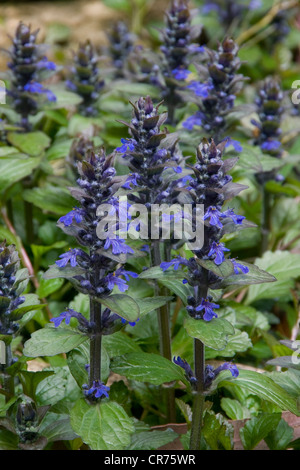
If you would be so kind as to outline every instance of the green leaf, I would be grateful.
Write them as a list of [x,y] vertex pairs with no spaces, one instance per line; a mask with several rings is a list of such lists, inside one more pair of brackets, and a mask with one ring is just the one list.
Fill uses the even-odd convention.
[[34,131],[36,132],[22,133],[12,132],[8,132],[7,136],[7,140],[15,147],[20,151],[33,157],[38,156],[50,145],[51,140],[47,135],[40,131]]
[[171,300],[173,300],[173,296],[158,296],[156,297],[151,297],[139,299],[139,298],[135,299],[139,307],[140,311],[139,317],[142,317],[154,310],[155,310],[161,307]]
[[9,431],[0,429],[0,450],[17,450],[18,448],[18,436]]
[[8,188],[13,184],[19,181],[32,174],[33,170],[35,170],[40,164],[40,159],[28,157],[23,154],[14,154],[7,158],[0,158],[0,187],[2,192]]
[[[41,245],[31,244],[31,249],[33,253],[35,266],[40,266],[40,263],[42,256],[49,252],[49,251],[63,248],[68,245],[66,241],[58,241],[54,243],[50,242],[47,246],[43,245]],[[49,229],[47,231],[49,234]]]
[[276,277],[269,273],[264,270],[260,269],[257,265],[244,262],[241,262],[242,265],[248,267],[249,271],[248,273],[244,274],[243,273],[235,274],[230,275],[224,279],[219,283],[217,283],[217,288],[225,288],[227,287],[238,286],[236,287],[255,284],[269,283],[273,283],[276,281]]
[[232,325],[228,321],[223,318],[214,318],[209,322],[202,320],[196,320],[190,317],[185,320],[184,327],[190,337],[196,338],[202,341],[206,346],[216,350],[222,350],[226,347],[228,340],[228,335],[233,335],[235,331]]
[[74,277],[75,276],[83,274],[86,271],[78,266],[74,267],[65,266],[67,267],[60,268],[55,264],[50,266],[48,270],[43,274],[43,278],[47,280],[52,279],[61,278],[70,279]]
[[215,414],[211,411],[207,411],[205,414],[203,426],[203,435],[207,444],[209,445],[210,449],[215,450],[221,449],[228,450],[233,450],[233,438],[234,430],[233,425],[228,422],[221,414]]
[[185,305],[187,304],[187,297],[193,294],[193,287],[188,284],[183,284],[181,280],[175,279],[161,279],[160,278],[159,283],[166,287],[172,292],[180,298]]
[[192,421],[192,410],[189,404],[185,403],[184,401],[177,398],[175,398],[175,401],[185,419],[186,423],[190,425]]
[[241,420],[245,419],[250,418],[250,412],[247,407],[242,405],[238,400],[224,397],[221,400],[221,406],[222,408],[225,412],[228,417],[233,420]]
[[249,392],[260,397],[264,400],[269,401],[273,403],[283,410],[288,410],[300,417],[300,413],[297,407],[296,400],[287,393],[283,388],[278,385],[270,378],[264,374],[252,371],[240,370],[238,378],[232,378],[230,377],[224,380],[221,380],[218,384],[219,387],[226,386],[227,383],[231,386],[243,387]]
[[177,435],[172,429],[168,429],[164,431],[157,431],[155,430],[148,432],[147,431],[143,432],[135,433],[132,438],[131,445],[125,450],[155,450],[162,446],[173,442]]
[[[231,357],[238,352],[243,352],[252,347],[252,343],[247,333],[239,330],[235,328],[235,333],[229,336],[226,346],[222,351],[222,357]],[[206,359],[211,359],[217,357],[220,353],[214,350],[208,349],[206,352]]]
[[36,400],[39,405],[53,405],[61,400],[65,399],[71,402],[77,399],[82,396],[82,390],[78,386],[70,372],[67,366],[61,367],[55,367],[53,370],[55,374],[46,378],[38,384],[36,391]]
[[23,192],[23,196],[25,200],[33,204],[39,208],[46,211],[52,212],[59,215],[65,215],[76,203],[73,197],[69,194],[69,190],[55,186],[49,185],[44,187],[37,187],[32,189],[28,189]]
[[40,301],[38,295],[34,294],[26,294],[24,295],[25,299],[24,303],[18,308],[11,312],[11,318],[17,320],[21,318],[24,314],[41,309],[45,307],[45,304],[40,304]]
[[183,284],[182,282],[186,275],[181,269],[177,271],[171,270],[164,271],[158,266],[147,269],[141,273],[140,272],[139,279],[154,279],[158,281],[162,285],[168,288],[172,292],[176,295],[180,297],[184,304],[188,303],[187,302],[187,297],[193,293],[192,287],[188,284]]
[[75,432],[82,438],[83,442],[89,445],[92,450],[120,450],[124,449],[130,445],[131,435],[134,431],[134,427],[131,420],[120,405],[115,402],[102,401],[100,404],[90,405],[83,399],[79,399],[75,404],[70,413],[71,425]]
[[111,335],[107,335],[102,337],[103,344],[110,358],[123,355],[128,353],[141,351],[138,344],[127,335],[120,331],[119,331]]
[[254,285],[249,288],[247,299],[247,304],[249,304],[260,299],[270,299],[279,298],[288,294],[290,289],[294,285],[292,279],[299,277],[300,267],[300,255],[295,253],[291,253],[287,251],[277,251],[273,252],[267,251],[262,258],[256,259],[255,262],[259,268],[263,269],[276,277],[277,281],[270,285],[268,284]]
[[70,420],[69,416],[65,415],[56,415],[55,420],[47,426],[40,428],[40,433],[47,438],[47,442],[52,442],[66,440],[72,440],[78,437],[76,433],[72,429],[70,424]]
[[243,152],[240,153],[238,162],[237,167],[248,170],[252,172],[259,173],[272,170],[280,167],[284,164],[281,160],[265,154],[256,146],[254,147],[247,144],[243,143]]
[[67,109],[78,105],[82,100],[82,99],[78,94],[67,91],[63,85],[57,84],[59,85],[54,85],[48,86],[48,89],[52,91],[54,93],[56,97],[56,101],[43,106],[45,109],[48,105],[48,107],[52,109],[66,108]]
[[231,275],[234,274],[234,268],[233,263],[229,260],[225,260],[219,265],[217,265],[214,261],[208,260],[197,259],[197,263],[199,264],[206,269],[213,272],[213,273],[222,278],[226,278]]
[[71,373],[80,388],[84,384],[88,383],[88,372],[85,366],[90,363],[89,350],[89,346],[87,342],[85,342],[70,351],[67,358],[68,365]]
[[39,286],[37,290],[37,293],[40,298],[45,298],[52,294],[61,288],[65,281],[61,278],[51,279],[48,280],[41,278]]
[[265,442],[266,442],[270,450],[285,450],[290,442],[292,441],[294,434],[294,429],[290,426],[288,424],[284,419],[281,419],[278,424],[276,429],[272,430],[265,438]]
[[157,88],[151,85],[144,83],[131,83],[127,81],[120,80],[114,82],[114,91],[118,91],[125,95],[129,99],[133,101],[134,97],[146,96],[148,95],[154,98],[158,96]]
[[51,326],[38,330],[32,334],[31,338],[25,343],[23,352],[26,357],[53,356],[62,353],[66,353],[77,347],[82,343],[87,340],[87,337],[76,331],[65,328],[55,328]]
[[37,372],[21,370],[19,374],[20,380],[22,384],[23,388],[23,393],[31,398],[35,401],[36,399],[36,390],[40,382],[42,381],[48,377],[54,375],[54,371],[35,371]]
[[107,307],[113,312],[119,315],[126,320],[132,322],[136,321],[139,317],[140,313],[140,309],[138,304],[136,300],[129,296],[125,294],[113,294],[108,297],[104,298],[94,298],[99,302]]
[[66,139],[68,140],[64,140],[57,142],[56,142],[47,150],[46,155],[46,156],[49,161],[59,159],[65,159],[68,154],[69,154],[70,150],[73,140],[71,139]]
[[139,274],[139,278],[142,279],[154,279],[158,280],[163,279],[178,279],[183,280],[186,276],[184,272],[181,270],[176,271],[172,270],[163,271],[160,267],[161,266],[156,266],[147,269]]
[[116,373],[126,376],[128,379],[133,380],[150,383],[155,385],[159,385],[176,380],[184,380],[183,370],[167,359],[156,354],[140,352],[138,353],[131,353],[121,357],[112,360],[111,365],[111,370]]
[[271,372],[267,373],[268,378],[269,377],[276,383],[284,389],[293,397],[296,399],[300,396],[300,372],[292,369],[283,372],[282,371],[278,372]]
[[242,429],[240,429],[240,434],[241,440],[245,450],[253,450],[273,429],[277,427],[281,418],[281,414],[264,414],[260,416],[251,418],[249,421],[248,420]]

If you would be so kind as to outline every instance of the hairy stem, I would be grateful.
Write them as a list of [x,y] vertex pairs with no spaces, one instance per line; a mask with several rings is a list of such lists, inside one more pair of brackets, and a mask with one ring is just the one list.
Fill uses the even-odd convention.
[[[204,406],[205,398],[204,394],[205,388],[205,346],[200,340],[195,338],[194,341],[194,361],[195,375],[197,382],[194,398],[192,423],[190,441],[190,450],[199,450],[200,448]],[[205,270],[203,274],[203,282],[201,286],[195,286],[195,297],[198,304],[202,298],[206,298],[208,289],[207,282],[208,271]]]
[[90,339],[90,361],[89,382],[90,388],[95,380],[101,382],[101,345],[102,341],[101,326],[101,304],[90,297],[90,322],[93,322],[95,325],[95,332],[94,336]]

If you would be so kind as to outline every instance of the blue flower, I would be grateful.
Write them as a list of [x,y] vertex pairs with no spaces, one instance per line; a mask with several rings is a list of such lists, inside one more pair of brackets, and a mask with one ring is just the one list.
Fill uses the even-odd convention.
[[234,269],[235,274],[240,274],[241,271],[243,274],[247,274],[249,272],[249,268],[248,267],[237,262],[236,260],[232,259],[231,259]]
[[126,270],[122,268],[119,268],[116,272],[116,273],[118,276],[123,275],[125,277],[126,281],[129,281],[129,276],[133,278],[138,278],[138,274],[134,272]]
[[49,70],[51,71],[55,71],[56,69],[56,64],[53,62],[48,60],[47,57],[44,57],[36,64],[38,68]]
[[140,251],[147,252],[145,253],[150,253],[150,249],[149,245],[145,245],[147,244],[143,245],[140,249]]
[[60,217],[61,218],[57,221],[60,222],[61,222],[66,226],[70,226],[72,223],[74,218],[77,224],[79,224],[83,219],[82,214],[83,216],[83,210],[78,208],[72,208],[74,209],[64,216]]
[[207,220],[209,217],[209,221],[210,225],[215,226],[216,226],[221,229],[223,226],[220,220],[223,216],[223,215],[216,207],[212,206],[210,206],[207,210],[203,218],[203,220]]
[[32,82],[27,83],[24,87],[24,91],[35,94],[45,94],[48,100],[52,102],[55,101],[56,101],[56,96],[49,90],[45,88],[44,87],[43,85],[37,82],[32,81]]
[[117,152],[124,153],[124,154],[128,151],[134,151],[135,149],[135,143],[134,139],[129,139],[121,138],[121,142],[123,145],[117,148],[116,149]]
[[178,174],[182,173],[182,167],[180,166],[176,166],[178,167],[173,167],[174,172]]
[[229,370],[234,378],[238,377],[239,373],[239,371],[236,365],[231,363],[227,363],[227,362],[220,366],[214,371],[215,377],[222,371],[225,370]]
[[196,81],[192,81],[186,88],[187,88],[194,92],[195,95],[202,98],[207,98],[209,95],[209,91],[213,88],[212,86],[207,84],[208,83],[201,83]]
[[[111,290],[116,286],[118,287],[121,292],[126,292],[124,291],[128,290],[128,286],[125,281],[129,281],[129,275],[133,278],[137,278],[138,274],[134,272],[125,270],[126,269],[120,268],[113,273],[109,273],[105,278],[107,282],[107,287]],[[126,280],[120,278],[119,276],[124,276]]]
[[104,245],[104,249],[107,249],[111,247],[112,253],[116,255],[121,254],[125,254],[130,253],[130,254],[134,253],[134,250],[125,243],[125,240],[116,238],[117,239],[113,239],[107,238],[105,243]]
[[186,266],[188,263],[188,261],[182,257],[179,256],[169,262],[162,262],[160,265],[161,269],[164,271],[173,266],[174,266],[174,270],[178,270],[181,265],[182,265]]
[[235,151],[237,152],[241,152],[243,149],[243,148],[240,142],[236,140],[229,138],[223,140],[226,140],[226,144],[225,147],[233,146]]
[[227,251],[231,251],[225,247],[223,243],[221,243],[213,242],[210,248],[210,250],[208,254],[209,257],[212,256],[214,257],[214,261],[216,265],[220,265],[225,259],[224,252]]
[[199,52],[201,53],[205,51],[205,48],[202,46],[200,46],[196,44],[190,44],[188,47],[190,53],[199,53]]
[[84,391],[84,395],[88,397],[92,396],[95,398],[100,398],[104,397],[108,398],[109,397],[108,393],[110,389],[110,387],[106,386],[101,382],[98,380],[94,381],[93,382],[92,387],[88,388],[88,385],[84,384],[83,387]]
[[131,185],[138,186],[139,184],[137,180],[139,177],[140,176],[136,173],[133,173],[129,175],[125,183],[122,187],[122,188],[127,189],[134,189],[131,186]]
[[215,313],[213,309],[217,309],[220,308],[219,305],[216,304],[211,302],[207,299],[202,299],[200,305],[198,305],[195,309],[197,312],[204,311],[204,313],[202,316],[202,318],[206,321],[211,321],[215,316],[217,319],[217,314]]
[[245,217],[240,215],[234,214],[236,213],[232,210],[234,209],[228,209],[222,213],[222,215],[225,219],[225,217],[231,218],[235,225],[241,225]]
[[66,83],[65,81],[66,86],[69,90],[74,91],[76,92],[77,88],[75,84],[70,80],[66,80]]
[[277,140],[268,140],[261,145],[261,149],[265,151],[274,151],[278,149],[281,145],[281,142]]
[[201,126],[202,124],[202,113],[200,112],[198,112],[193,115],[189,117],[184,121],[182,125],[185,129],[189,130],[193,130],[194,126]]
[[190,365],[189,365],[187,361],[178,356],[177,358],[175,357],[173,358],[173,362],[180,367],[185,371],[186,376],[190,382],[191,383],[196,383],[197,381],[196,377],[195,377]]
[[126,292],[124,291],[128,290],[128,286],[125,280],[118,277],[117,277],[115,273],[111,273],[107,275],[105,279],[107,281],[107,285],[108,289],[112,290],[115,287],[113,286],[117,286],[121,293],[122,292]]
[[225,370],[229,370],[234,378],[238,377],[239,373],[239,371],[235,364],[229,363],[225,363],[215,369],[212,365],[206,365],[205,370],[205,389],[208,389],[210,385],[211,385],[213,381],[218,375],[221,371]]
[[172,69],[172,73],[175,79],[178,80],[185,80],[191,72],[189,70],[181,68],[177,68],[173,70]]
[[63,312],[57,317],[51,319],[50,321],[54,323],[55,328],[59,327],[64,320],[66,325],[69,325],[70,323],[71,318],[77,318],[81,324],[87,326],[88,322],[84,316],[80,313],[72,309],[67,309],[67,310]]
[[121,322],[124,324],[128,324],[133,327],[133,326],[137,325],[136,324],[139,320],[139,318],[134,322],[127,321],[127,320],[121,317],[119,318],[121,318]]
[[56,265],[61,268],[65,267],[70,261],[70,265],[73,267],[77,266],[77,260],[76,258],[82,254],[82,250],[78,249],[74,248],[76,249],[69,249],[69,251],[59,256],[61,259],[56,261]]

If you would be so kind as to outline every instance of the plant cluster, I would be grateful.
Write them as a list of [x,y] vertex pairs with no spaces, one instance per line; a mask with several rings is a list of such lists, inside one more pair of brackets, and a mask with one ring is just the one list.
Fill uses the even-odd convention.
[[[144,1],[119,0],[125,17],[106,30],[107,45],[97,43],[93,37],[81,39],[72,57],[67,39],[52,37],[53,49],[37,42],[37,31],[20,21],[13,37],[4,81],[8,103],[0,105],[0,450],[157,450],[176,441],[183,450],[235,450],[234,432],[239,429],[240,445],[247,450],[264,447],[272,450],[299,449],[299,441],[290,420],[299,417],[299,366],[295,357],[299,349],[299,239],[300,151],[299,113],[288,92],[299,75],[299,30],[291,13],[297,9],[295,2],[252,2],[170,0],[163,18]],[[185,432],[179,436],[173,424],[185,425]],[[278,36],[276,41],[267,40],[269,32]],[[155,17],[160,31],[147,19]]]

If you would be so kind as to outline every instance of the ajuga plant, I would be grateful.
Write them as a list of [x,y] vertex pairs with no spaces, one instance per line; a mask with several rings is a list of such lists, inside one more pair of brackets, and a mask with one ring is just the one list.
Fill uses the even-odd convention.
[[49,405],[37,407],[34,401],[30,398],[22,394],[15,405],[11,406],[5,419],[0,420],[0,426],[7,432],[10,437],[11,444],[10,448],[16,450],[44,450],[48,442],[48,441],[41,431],[41,425],[46,414],[50,407]]
[[39,105],[41,97],[49,101],[56,101],[55,95],[48,89],[43,86],[41,82],[41,73],[45,75],[45,71],[54,72],[56,68],[54,63],[50,61],[44,56],[42,51],[43,45],[35,43],[37,40],[38,30],[32,32],[31,27],[20,22],[12,41],[12,48],[9,52],[10,58],[8,65],[11,75],[11,85],[8,94],[11,98],[13,108],[21,116],[20,124],[21,128],[26,131],[30,130],[31,126],[29,120],[29,116],[37,113],[39,109]]
[[[203,322],[212,326],[212,331],[218,331],[218,322],[225,320],[218,317],[217,311],[220,306],[214,299],[213,290],[232,285],[241,285],[251,283],[247,278],[247,273],[255,268],[247,263],[242,263],[235,259],[226,258],[226,254],[230,251],[222,241],[222,237],[226,234],[247,226],[244,216],[237,215],[231,207],[224,208],[224,203],[238,194],[244,187],[232,181],[232,177],[226,173],[236,164],[237,158],[222,159],[225,142],[216,145],[212,139],[209,143],[205,138],[197,149],[196,162],[192,168],[193,177],[189,182],[187,187],[181,189],[189,199],[193,208],[197,209],[197,205],[203,204],[203,214],[201,218],[204,224],[203,247],[190,248],[194,256],[189,259],[179,256],[169,262],[162,263],[161,267],[164,271],[172,267],[177,270],[181,265],[185,270],[183,282],[190,285],[194,293],[188,297],[186,309],[189,317],[185,323],[185,327],[189,335],[194,337],[194,372],[184,358],[175,358],[174,362],[184,369],[194,393],[193,418],[192,423],[190,445],[191,450],[199,450],[205,397],[211,393],[210,389],[216,376],[223,370],[229,370],[235,378],[239,373],[237,367],[231,363],[226,363],[215,369],[209,365],[205,365],[205,344],[201,340],[201,326]],[[225,321],[225,328],[229,334],[232,326]]]
[[[171,204],[175,197],[174,188],[177,183],[173,176],[183,173],[182,166],[184,160],[178,147],[176,135],[168,134],[166,130],[162,130],[161,127],[167,119],[167,113],[159,113],[159,104],[155,107],[149,96],[138,100],[133,106],[133,117],[130,123],[124,123],[129,127],[130,139],[122,139],[122,146],[116,149],[127,163],[130,173],[123,187],[131,191],[128,195],[129,202],[140,204],[149,209],[154,205]],[[158,317],[161,355],[171,360],[170,318],[168,306],[163,306],[158,312]],[[165,240],[162,252],[159,237],[155,240],[150,241],[149,249],[152,266],[159,265],[162,260],[166,261],[169,259],[172,240]],[[172,408],[174,404],[169,396],[168,401],[170,418],[174,412]],[[160,293],[158,287],[157,294],[166,295],[165,291]]]
[[78,319],[78,329],[88,336],[90,341],[90,362],[87,366],[89,373],[89,383],[84,385],[83,390],[86,397],[92,401],[107,397],[109,389],[101,380],[101,350],[102,336],[110,334],[118,330],[128,322],[109,308],[102,309],[101,303],[109,296],[115,286],[123,293],[128,289],[126,282],[130,276],[137,277],[136,273],[125,270],[121,256],[134,252],[118,235],[118,223],[115,228],[116,233],[110,232],[99,238],[98,224],[105,219],[107,207],[120,216],[118,200],[115,195],[119,185],[118,180],[115,176],[116,170],[112,167],[113,155],[106,156],[104,149],[100,148],[87,151],[82,161],[78,162],[79,177],[77,181],[78,187],[71,189],[71,193],[79,202],[79,207],[75,207],[67,214],[59,219],[58,224],[66,234],[73,235],[81,248],[73,248],[60,256],[53,274],[53,268],[45,275],[57,277],[57,268],[62,276],[66,276],[78,291],[88,295],[90,300],[90,316],[88,320],[83,314],[72,309],[67,309],[57,317],[51,319],[57,328],[63,321],[68,325],[72,317]]
[[188,0],[173,0],[169,8],[165,13],[166,18],[165,27],[162,32],[162,44],[160,48],[162,53],[160,63],[154,65],[152,69],[151,81],[161,89],[161,96],[164,100],[168,108],[168,119],[171,124],[174,124],[175,115],[174,117],[175,110],[180,104],[180,97],[176,92],[181,88],[190,72],[188,68],[196,54],[203,52],[203,47],[197,44],[191,42],[200,36],[201,28],[199,25],[191,26],[191,14],[188,5]]
[[223,139],[227,139],[227,145],[232,144],[237,151],[241,150],[240,143],[232,139],[228,139],[229,118],[231,113],[235,110],[234,106],[236,95],[241,90],[241,82],[246,78],[242,75],[237,73],[241,65],[241,61],[238,57],[238,46],[232,39],[226,38],[219,46],[217,51],[207,49],[208,57],[207,63],[199,69],[200,77],[200,81],[191,81],[187,87],[188,93],[185,95],[188,102],[195,102],[199,109],[195,114],[186,119],[183,124],[186,129],[191,130],[196,126],[201,126],[206,136],[213,137],[216,144],[220,143]]
[[133,48],[134,42],[134,38],[133,34],[129,32],[127,25],[122,21],[117,21],[113,26],[108,34],[109,45],[108,43],[108,54],[111,59],[114,70],[114,78],[123,78],[127,59]]
[[[281,141],[281,119],[284,111],[283,100],[283,93],[279,84],[275,79],[269,78],[264,81],[259,91],[255,103],[259,121],[253,120],[252,121],[256,128],[257,132],[257,137],[254,143],[260,147],[263,153],[270,155],[275,158],[280,159],[283,152]],[[269,171],[263,171],[256,174],[256,178],[262,189],[262,242],[261,249],[262,253],[268,248],[268,239],[270,228],[270,217],[271,205],[270,195],[266,188],[266,183],[270,180],[275,179],[282,182],[283,177],[274,170]]]
[[17,359],[13,357],[11,346],[11,342],[19,330],[20,327],[18,322],[24,313],[20,306],[25,302],[25,298],[22,294],[25,289],[29,279],[28,273],[27,269],[20,269],[20,262],[18,253],[14,245],[10,245],[6,246],[5,240],[0,246],[0,339],[5,343],[5,357],[4,364],[0,365],[1,389],[3,389],[8,402],[15,394],[15,379],[14,377],[15,371],[12,366]]
[[79,44],[78,50],[73,55],[73,64],[71,67],[71,74],[66,83],[67,88],[76,93],[82,98],[82,102],[80,103],[78,108],[80,113],[85,116],[95,116],[97,113],[96,105],[100,95],[99,93],[104,85],[104,81],[101,79],[98,64],[99,59],[94,46],[88,39],[83,43]]

